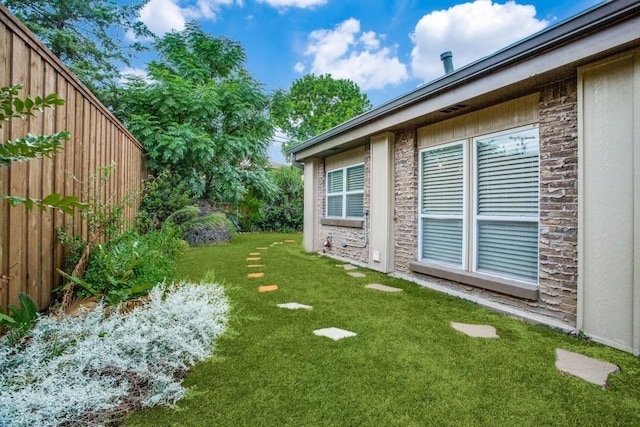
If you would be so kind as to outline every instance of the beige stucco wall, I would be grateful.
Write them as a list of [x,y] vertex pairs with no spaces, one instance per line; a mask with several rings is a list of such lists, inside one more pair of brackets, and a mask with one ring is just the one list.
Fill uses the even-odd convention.
[[305,250],[310,251],[314,251],[318,249],[318,181],[319,159],[308,159],[304,165],[304,189],[303,234],[303,242]]
[[393,272],[393,235],[394,231],[393,212],[394,153],[395,135],[389,131],[371,138],[370,149],[371,166],[370,215],[370,242],[371,248],[369,264],[371,268],[384,272]]
[[578,327],[595,340],[636,354],[640,353],[640,248],[640,122],[640,50],[580,69],[579,75],[580,137],[580,211],[579,308]]

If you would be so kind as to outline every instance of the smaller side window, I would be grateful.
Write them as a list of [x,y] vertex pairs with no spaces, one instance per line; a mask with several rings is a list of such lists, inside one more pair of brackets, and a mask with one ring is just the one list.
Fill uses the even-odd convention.
[[364,164],[360,164],[344,168],[334,170],[327,172],[327,209],[326,216],[337,218],[363,218],[364,180]]

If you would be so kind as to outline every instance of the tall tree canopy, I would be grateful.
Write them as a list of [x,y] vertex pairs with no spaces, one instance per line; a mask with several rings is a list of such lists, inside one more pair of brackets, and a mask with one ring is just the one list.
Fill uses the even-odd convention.
[[187,184],[193,195],[221,203],[237,204],[247,192],[266,195],[272,189],[265,175],[265,169],[268,165],[266,151],[273,133],[273,126],[268,114],[270,101],[260,85],[244,68],[245,52],[239,43],[223,37],[217,38],[204,33],[198,25],[192,22],[187,24],[184,31],[168,33],[153,44],[160,58],[148,64],[149,82],[133,77],[125,84],[116,112],[147,150],[149,167],[153,172],[169,171]]
[[366,94],[362,93],[356,83],[345,79],[334,79],[328,74],[318,76],[309,74],[295,81],[288,91],[278,90],[273,96],[272,114],[275,124],[287,134],[291,142],[283,147],[283,151],[364,112],[368,111],[372,106]]
[[140,10],[148,0],[139,3],[123,4],[108,0],[0,0],[62,60],[79,78],[87,86],[99,96],[104,94],[104,90],[116,84],[120,76],[119,66],[130,65],[129,58],[144,47],[140,43],[134,42],[127,45],[122,44],[126,33],[137,38],[147,38],[153,35],[138,18]]

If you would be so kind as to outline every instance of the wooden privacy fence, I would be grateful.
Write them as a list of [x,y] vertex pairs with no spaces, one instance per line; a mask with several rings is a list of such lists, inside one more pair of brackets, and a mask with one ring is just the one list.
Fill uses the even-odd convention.
[[[27,162],[14,162],[10,168],[0,166],[0,193],[23,197],[42,198],[51,193],[73,196],[86,200],[85,194],[90,177],[98,173],[99,168],[115,164],[115,170],[105,184],[103,202],[110,200],[116,203],[139,189],[146,174],[143,149],[137,140],[59,60],[23,25],[5,7],[0,4],[0,87],[23,83],[22,97],[26,95],[33,97],[56,93],[67,102],[64,106],[49,109],[28,119],[2,123],[0,138],[2,142],[24,136],[28,133],[36,135],[49,134],[65,130],[71,132],[71,139],[63,143],[63,150],[52,159],[34,160]],[[36,208],[28,212],[24,206],[11,207],[5,200],[0,200],[0,275],[0,305],[3,309],[7,303],[16,303],[19,292],[26,292],[43,308],[50,303],[51,291],[61,283],[55,267],[61,267],[66,253],[56,238],[56,228],[61,227],[71,233],[87,236],[87,225],[78,212],[72,216],[50,209],[42,211]],[[125,218],[132,219],[136,213],[137,205],[125,208]]]

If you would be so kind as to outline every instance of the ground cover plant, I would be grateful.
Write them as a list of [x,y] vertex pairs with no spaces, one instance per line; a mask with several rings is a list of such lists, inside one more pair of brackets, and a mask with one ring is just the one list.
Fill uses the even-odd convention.
[[[125,421],[128,426],[182,425],[187,426],[331,426],[358,425],[444,426],[479,425],[502,426],[623,426],[640,424],[640,360],[631,355],[543,327],[531,325],[481,307],[386,275],[363,269],[366,278],[353,278],[335,265],[341,262],[304,252],[300,246],[301,234],[242,234],[233,243],[191,249],[180,257],[176,272],[182,279],[197,280],[213,268],[217,280],[223,282],[234,309],[229,332],[219,339],[215,357],[194,367],[183,384],[190,389],[185,398],[177,403],[178,409],[153,409],[134,414]],[[554,365],[557,347],[617,364],[622,371],[610,377],[607,390],[574,377],[560,374]],[[473,339],[450,328],[450,321],[495,325],[500,338],[496,340]],[[333,326],[356,332],[356,337],[335,341],[313,335],[312,330]],[[370,282],[402,288],[404,292],[389,294],[364,288]],[[313,306],[312,310],[283,310],[275,304],[296,302]],[[278,284],[277,292],[259,293],[258,286]],[[247,278],[248,272],[264,272],[263,278]],[[293,239],[298,243],[271,244]],[[249,263],[265,266],[247,268]]]
[[225,330],[228,316],[228,302],[221,287],[211,284],[182,283],[172,286],[159,285],[153,289],[145,303],[129,312],[121,313],[118,309],[106,311],[103,304],[86,313],[76,316],[41,318],[25,338],[17,342],[9,342],[9,337],[0,338],[0,426],[107,425],[137,407],[172,404],[184,396],[185,391],[180,384],[187,368],[211,355],[216,339]]

